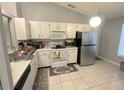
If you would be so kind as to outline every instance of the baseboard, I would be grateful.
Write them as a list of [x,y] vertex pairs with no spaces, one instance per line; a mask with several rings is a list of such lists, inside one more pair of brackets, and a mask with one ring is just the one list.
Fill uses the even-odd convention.
[[102,58],[101,59],[109,62],[114,64],[115,65],[120,67],[120,64],[117,63],[109,59],[99,56],[96,57]]

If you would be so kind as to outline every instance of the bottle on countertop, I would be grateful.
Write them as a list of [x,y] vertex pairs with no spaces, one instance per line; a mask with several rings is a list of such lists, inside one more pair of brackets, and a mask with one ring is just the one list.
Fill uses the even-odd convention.
[[49,47],[49,44],[47,40],[45,40],[44,43],[44,47],[47,48]]

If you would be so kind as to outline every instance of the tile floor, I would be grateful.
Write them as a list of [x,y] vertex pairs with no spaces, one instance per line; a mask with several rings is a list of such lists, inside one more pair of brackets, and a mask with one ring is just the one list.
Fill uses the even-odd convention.
[[[53,76],[49,76],[49,74],[48,75],[48,90],[120,90],[124,89],[124,72],[120,71],[119,67],[111,63],[103,61],[97,61],[95,65],[93,65],[81,67],[77,64],[75,64],[75,66],[79,71],[74,72],[66,74],[59,75]],[[46,89],[44,88],[39,88],[42,89]],[[47,72],[49,73],[49,71]]]

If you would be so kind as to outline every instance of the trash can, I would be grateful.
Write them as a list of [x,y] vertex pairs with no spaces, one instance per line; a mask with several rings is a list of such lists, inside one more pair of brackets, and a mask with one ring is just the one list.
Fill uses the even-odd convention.
[[124,62],[120,62],[120,70],[123,71],[124,71]]

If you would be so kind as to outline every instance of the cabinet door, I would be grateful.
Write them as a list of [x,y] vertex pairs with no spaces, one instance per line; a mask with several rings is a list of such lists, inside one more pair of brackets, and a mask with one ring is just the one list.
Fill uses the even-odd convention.
[[58,28],[58,24],[53,22],[51,23],[50,24],[50,31],[56,31]]
[[40,22],[40,27],[41,35],[41,39],[49,39],[50,37],[49,27],[49,23],[45,22]]
[[92,31],[91,27],[87,24],[78,24],[77,26],[77,30],[83,32],[87,32]]
[[64,23],[50,23],[50,30],[53,31],[66,31],[67,29],[67,25]]
[[76,24],[67,24],[67,38],[75,38],[76,34]]
[[8,3],[4,2],[0,2],[2,11],[2,13],[9,15],[17,16],[16,3],[14,2],[6,2]]
[[68,51],[68,63],[77,63],[77,49],[71,49],[69,50]]
[[37,74],[38,62],[38,55],[36,53],[32,61],[34,72],[33,70],[34,75],[32,76],[34,76],[34,80],[35,80],[36,72]]
[[60,29],[62,31],[67,31],[67,24],[63,23],[59,23]]
[[30,32],[31,34],[31,39],[40,39],[40,29],[39,22],[33,21],[29,21]]
[[25,19],[23,18],[14,18],[15,29],[16,33],[17,40],[26,40],[27,39],[27,35],[26,28]]
[[51,65],[50,62],[50,52],[48,51],[42,51],[44,52],[39,52],[39,67],[46,67]]

